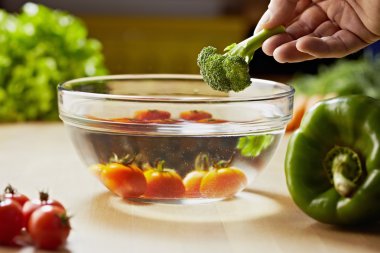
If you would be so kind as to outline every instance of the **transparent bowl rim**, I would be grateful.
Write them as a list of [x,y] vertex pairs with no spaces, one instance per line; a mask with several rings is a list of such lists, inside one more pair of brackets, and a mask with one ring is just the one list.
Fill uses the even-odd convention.
[[146,79],[155,80],[160,80],[173,79],[199,81],[203,80],[201,75],[183,74],[124,74],[122,75],[110,75],[90,77],[79,78],[67,81],[59,84],[58,89],[59,92],[66,93],[71,95],[80,96],[84,98],[130,101],[149,101],[153,100],[156,102],[181,103],[192,102],[198,103],[207,102],[225,103],[230,102],[248,102],[268,100],[274,100],[292,96],[294,95],[295,89],[290,85],[279,82],[263,79],[252,78],[252,83],[257,82],[280,86],[285,91],[263,96],[249,96],[239,97],[237,92],[237,96],[219,97],[176,97],[172,96],[168,97],[160,97],[158,98],[154,96],[144,95],[128,95],[110,94],[86,92],[69,89],[70,86],[77,83],[94,82],[98,81],[127,80],[142,80]]

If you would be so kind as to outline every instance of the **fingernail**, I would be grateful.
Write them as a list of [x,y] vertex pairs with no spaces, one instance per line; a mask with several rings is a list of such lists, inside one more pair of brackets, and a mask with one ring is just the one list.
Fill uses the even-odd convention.
[[262,30],[263,29],[263,25],[265,25],[269,20],[271,15],[270,14],[269,10],[267,10],[263,15],[258,22],[258,23],[254,31],[254,35],[255,34]]

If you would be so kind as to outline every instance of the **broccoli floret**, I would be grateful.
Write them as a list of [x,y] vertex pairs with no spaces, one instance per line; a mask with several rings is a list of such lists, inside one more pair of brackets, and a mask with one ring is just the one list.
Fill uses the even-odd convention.
[[217,49],[215,47],[209,46],[202,49],[198,56],[197,63],[200,69],[200,72],[205,82],[214,89],[217,90],[227,92],[232,90],[236,92],[241,91],[248,87],[251,83],[249,72],[249,62],[252,60],[254,52],[259,48],[266,39],[276,34],[284,32],[285,28],[281,26],[268,30],[265,29],[258,33],[237,44],[235,43],[225,48],[225,54],[221,54],[217,53]]

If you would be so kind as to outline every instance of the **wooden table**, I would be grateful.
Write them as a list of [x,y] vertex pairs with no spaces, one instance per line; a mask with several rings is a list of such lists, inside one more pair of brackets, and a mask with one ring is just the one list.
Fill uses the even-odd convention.
[[[287,135],[283,140],[277,153],[266,170],[248,188],[235,199],[210,204],[192,205],[157,205],[132,203],[123,201],[109,193],[86,169],[77,155],[61,123],[35,123],[31,124],[12,124],[0,125],[0,188],[5,187],[7,183],[12,183],[20,191],[32,197],[37,197],[37,192],[42,189],[49,190],[52,197],[61,200],[73,215],[72,222],[73,229],[66,248],[70,252],[154,253],[165,252],[181,252],[198,253],[205,252],[232,253],[263,252],[279,253],[290,252],[345,252],[380,252],[380,225],[362,229],[346,230],[318,223],[305,215],[296,207],[290,198],[286,188],[283,161],[286,148]],[[35,252],[34,247],[25,247],[20,249],[0,247],[0,252]]]

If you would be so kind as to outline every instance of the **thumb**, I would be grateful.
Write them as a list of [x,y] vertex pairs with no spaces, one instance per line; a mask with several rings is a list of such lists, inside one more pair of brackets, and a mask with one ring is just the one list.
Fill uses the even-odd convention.
[[[274,28],[280,25],[284,25],[293,19],[296,10],[297,4],[300,0],[271,0],[271,1],[268,7],[268,11],[267,17],[264,17],[268,20],[264,22],[263,21],[262,28],[264,28],[269,29]],[[264,15],[262,18],[263,19]]]

